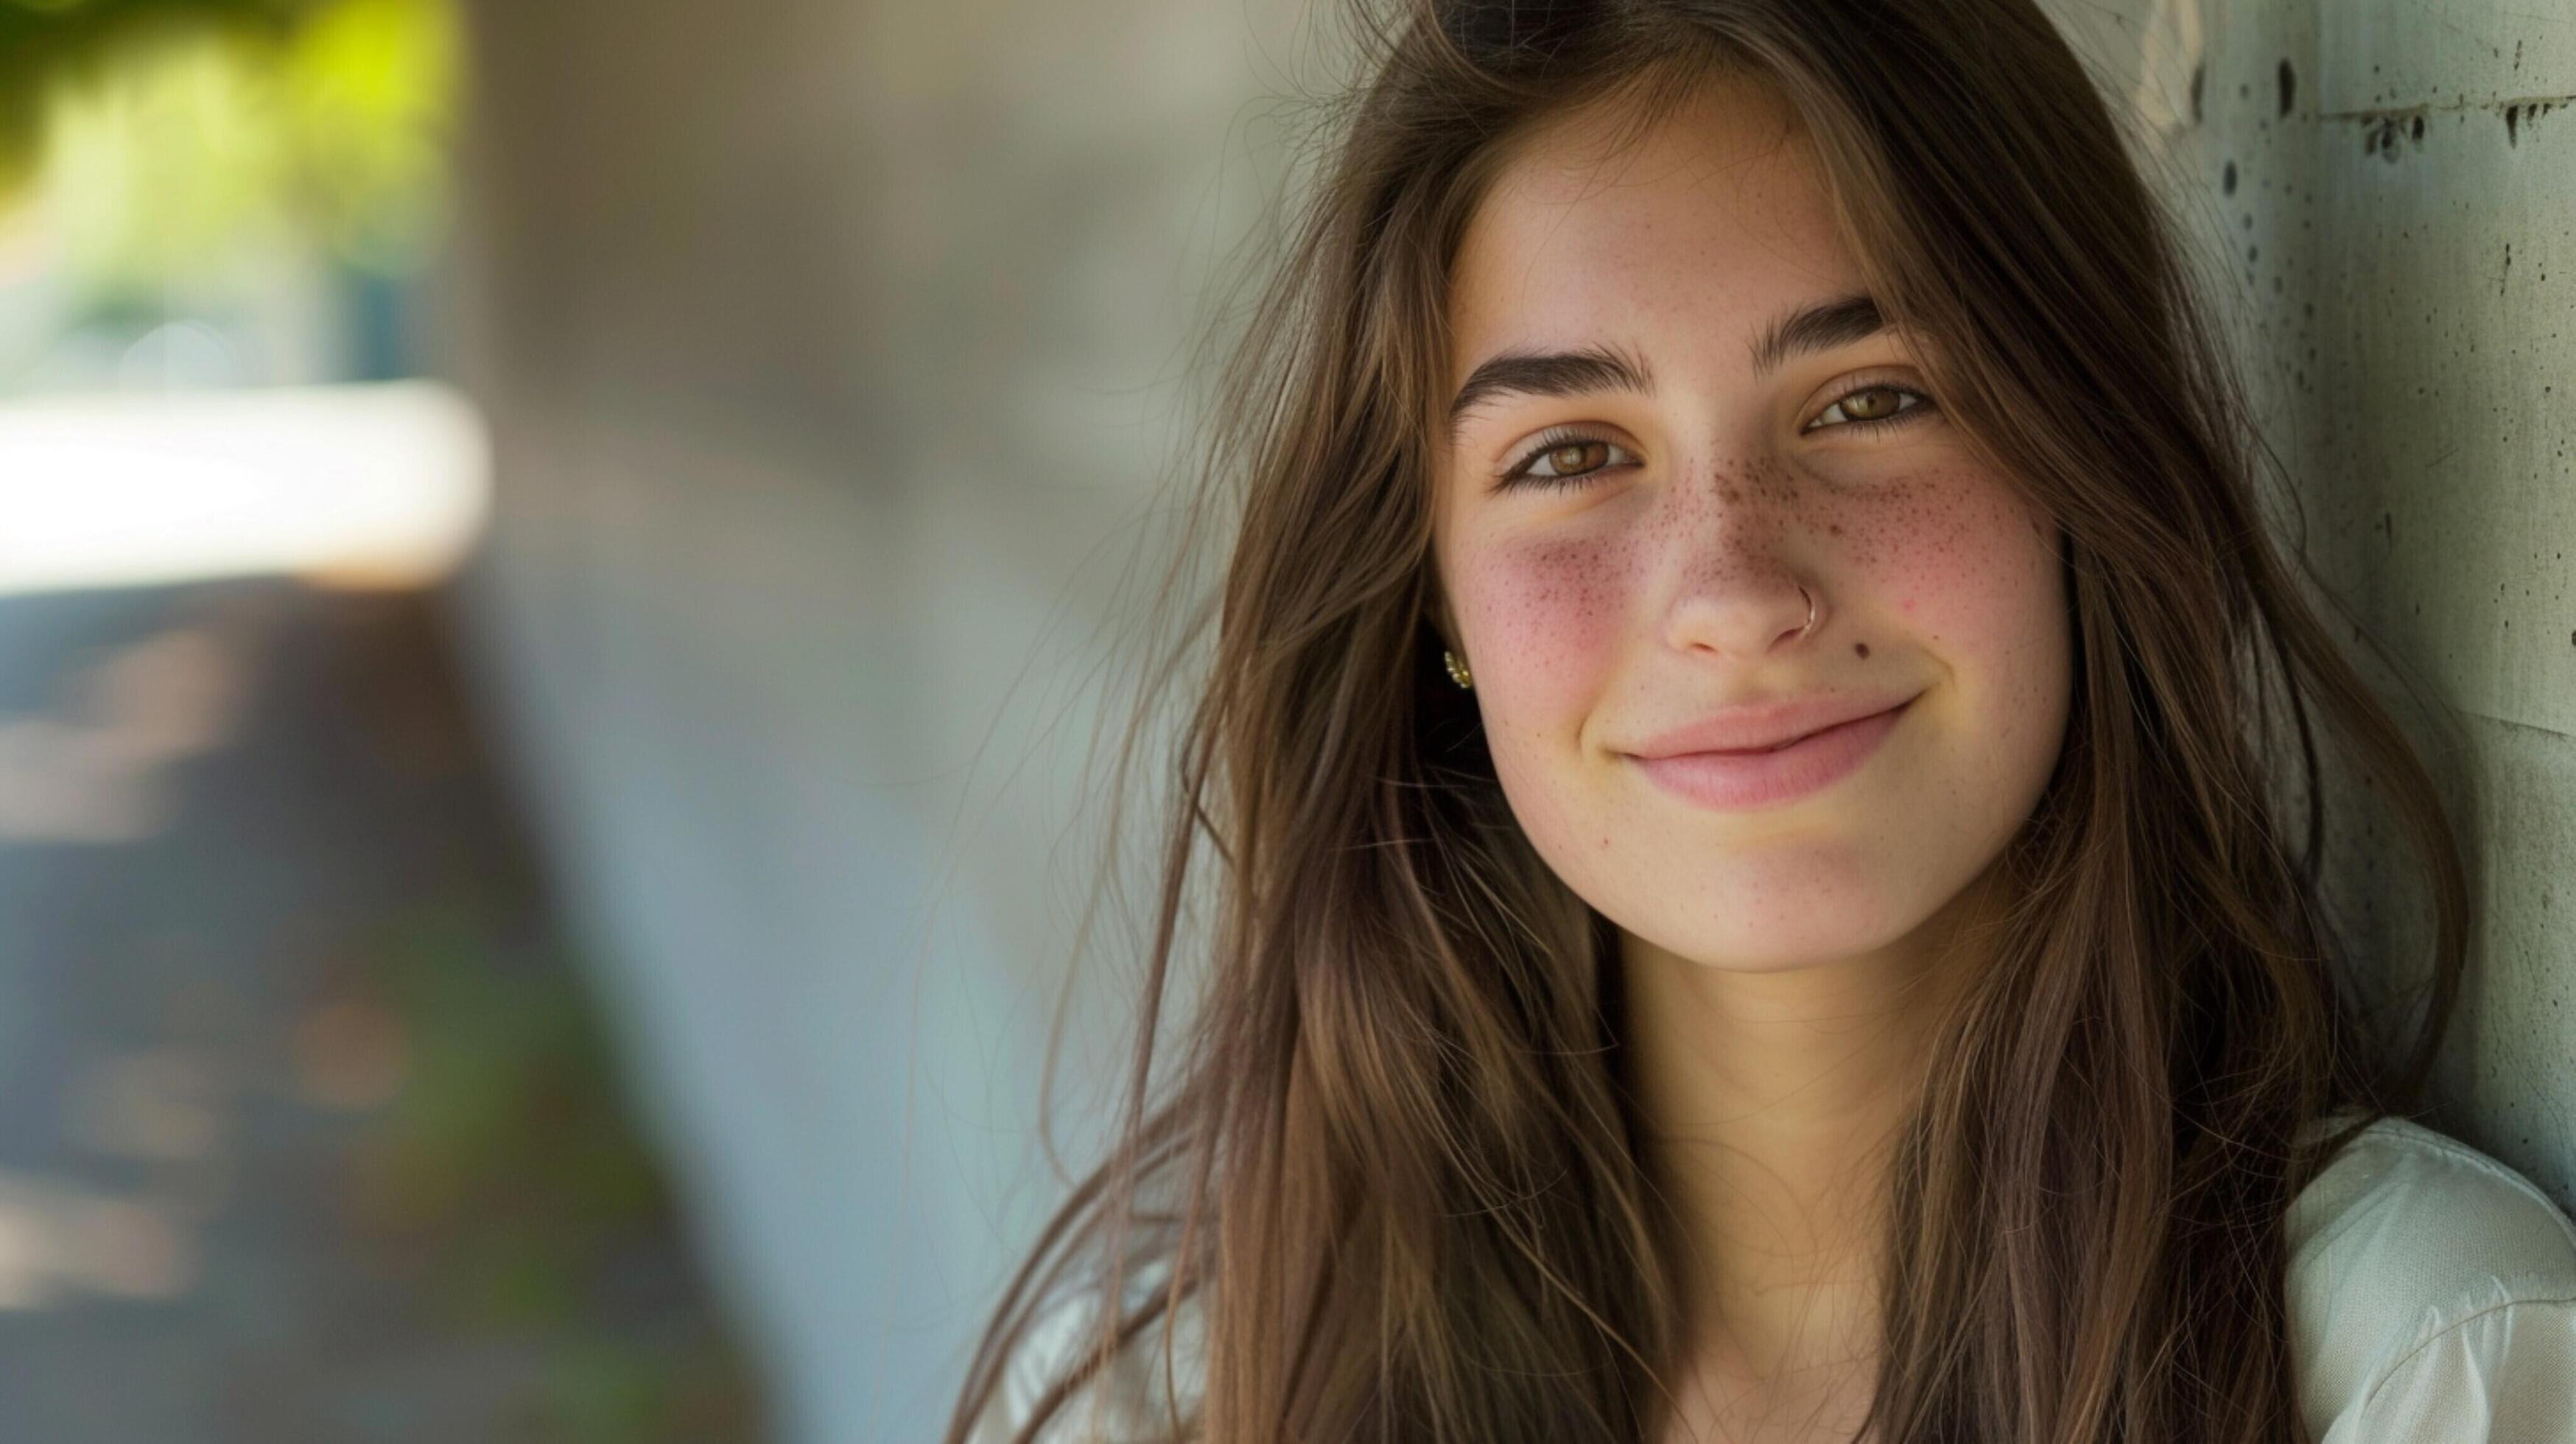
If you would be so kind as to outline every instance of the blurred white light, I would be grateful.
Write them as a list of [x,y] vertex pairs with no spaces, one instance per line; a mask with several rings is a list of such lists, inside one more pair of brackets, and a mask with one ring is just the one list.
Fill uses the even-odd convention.
[[138,1299],[168,1299],[188,1293],[201,1275],[201,1251],[196,1231],[174,1210],[150,1196],[109,1194],[74,1181],[42,1175],[0,1172],[0,1312],[38,1309],[87,1293]]
[[216,387],[237,384],[244,368],[232,345],[214,328],[198,321],[185,320],[163,323],[130,345],[121,357],[116,374],[121,389],[136,390]]
[[482,530],[490,505],[490,443],[478,412],[454,389],[431,381],[349,386],[39,398],[0,404],[0,594],[156,585],[238,576],[295,575],[340,585],[415,586],[436,580],[461,560]]

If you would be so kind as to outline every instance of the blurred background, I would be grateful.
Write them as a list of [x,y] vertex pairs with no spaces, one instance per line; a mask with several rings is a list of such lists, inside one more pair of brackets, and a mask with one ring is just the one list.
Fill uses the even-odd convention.
[[[0,0],[0,1437],[15,1441],[933,1439],[997,1288],[1064,1186],[1038,1147],[1039,1081],[1051,1011],[1066,999],[1065,1158],[1087,1163],[1133,976],[1128,934],[1076,932],[1100,837],[1098,744],[1189,456],[1206,368],[1296,191],[1307,97],[1339,79],[1335,0],[625,0]],[[2576,19],[2507,0],[2049,0],[2193,235],[2298,494],[2301,545],[2348,623],[2428,682],[2465,729],[2450,768],[2486,916],[2435,1119],[2576,1202],[2576,892],[2576,324]],[[2335,861],[2334,888],[2374,977],[2422,941],[2393,840],[2364,829]]]

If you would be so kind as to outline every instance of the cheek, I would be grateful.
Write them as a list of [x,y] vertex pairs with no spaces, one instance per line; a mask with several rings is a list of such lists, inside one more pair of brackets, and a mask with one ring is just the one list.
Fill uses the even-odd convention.
[[2061,742],[2072,677],[2071,629],[2053,522],[2007,486],[1971,470],[1918,478],[1886,508],[1883,526],[1868,529],[1866,569],[1893,622],[1940,662],[1951,685],[1953,718],[1966,745],[1960,761],[1982,785],[2018,799],[2051,769]]
[[1888,615],[1923,644],[1948,655],[1991,665],[2064,633],[2063,590],[2050,521],[2005,485],[1973,470],[1926,473],[1892,482],[1836,520],[1848,544],[1847,561]]
[[1616,537],[1498,540],[1456,560],[1458,618],[1489,724],[1507,730],[1546,730],[1578,720],[1614,664],[1638,571],[1634,547]]

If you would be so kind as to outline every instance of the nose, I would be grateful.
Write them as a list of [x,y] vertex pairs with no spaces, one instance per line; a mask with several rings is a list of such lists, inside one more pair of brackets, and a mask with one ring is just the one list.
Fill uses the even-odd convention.
[[1679,650],[1756,662],[1823,630],[1827,603],[1821,589],[1805,576],[1789,505],[1789,484],[1785,479],[1765,485],[1760,474],[1709,477],[1700,486],[1674,488],[1663,531],[1670,552],[1659,571],[1670,579],[1662,614],[1666,643]]

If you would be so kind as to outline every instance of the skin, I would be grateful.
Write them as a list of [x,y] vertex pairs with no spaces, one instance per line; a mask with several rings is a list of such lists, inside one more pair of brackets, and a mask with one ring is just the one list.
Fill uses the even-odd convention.
[[[1767,86],[1722,80],[1627,150],[1612,150],[1601,108],[1568,111],[1518,141],[1469,226],[1452,277],[1450,390],[1496,353],[1611,346],[1645,363],[1653,390],[1499,396],[1436,432],[1434,539],[1441,631],[1467,664],[1499,779],[1522,828],[1554,872],[1620,929],[1637,1086],[1650,1149],[1689,1221],[1688,1346],[1662,1441],[1849,1438],[1866,1408],[1877,1356],[1876,1250],[1886,1205],[1885,1150],[1919,1090],[1929,1021],[1980,960],[1974,923],[1997,906],[1996,861],[2037,802],[2062,746],[2072,684],[2072,641],[2056,526],[2004,477],[1980,466],[1929,390],[1917,349],[1893,330],[1755,371],[1751,344],[1790,307],[1867,289],[1833,218],[1826,179],[1793,113]],[[1820,692],[1920,694],[1862,766],[1816,792],[1758,809],[1719,811],[1657,788],[1622,749],[1737,702]],[[1493,489],[1557,427],[1581,433],[1537,469],[1575,474],[1578,485]],[[1884,428],[1848,424],[1912,408]]]

